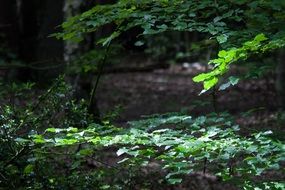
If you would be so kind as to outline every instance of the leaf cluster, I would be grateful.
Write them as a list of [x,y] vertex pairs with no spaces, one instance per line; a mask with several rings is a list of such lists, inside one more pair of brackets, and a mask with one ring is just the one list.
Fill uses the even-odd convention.
[[[245,189],[253,189],[249,187],[262,186],[264,181],[255,181],[254,178],[263,174],[269,170],[274,170],[284,172],[280,164],[285,158],[285,152],[283,143],[279,141],[275,141],[270,138],[271,131],[255,133],[248,137],[239,136],[239,127],[233,124],[231,118],[226,114],[222,116],[213,115],[203,116],[196,118],[187,115],[177,114],[152,117],[148,119],[131,122],[131,128],[126,130],[109,126],[100,126],[92,124],[85,130],[80,130],[76,128],[59,129],[53,128],[47,129],[44,135],[31,135],[31,144],[40,145],[41,152],[45,152],[53,147],[64,148],[71,146],[83,144],[88,144],[85,149],[80,150],[79,154],[90,156],[94,152],[99,152],[108,148],[115,147],[119,147],[116,152],[120,159],[116,167],[123,168],[129,167],[142,168],[155,163],[159,165],[161,171],[165,171],[164,178],[171,184],[181,183],[184,177],[194,172],[205,172],[214,174],[222,178],[223,180]],[[283,189],[280,185],[283,181],[272,181],[265,184],[271,184],[272,189]]]

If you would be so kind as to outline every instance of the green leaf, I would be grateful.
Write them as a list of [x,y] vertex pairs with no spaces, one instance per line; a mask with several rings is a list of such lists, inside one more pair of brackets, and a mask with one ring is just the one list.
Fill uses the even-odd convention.
[[264,41],[268,39],[264,34],[261,34],[257,35],[254,39],[254,41],[260,42]]
[[34,165],[30,164],[28,164],[24,169],[24,174],[26,174],[27,175],[32,173],[34,169]]
[[46,132],[55,133],[56,133],[56,129],[54,128],[49,128],[45,130]]
[[94,151],[91,149],[83,149],[79,151],[79,154],[83,156],[88,156],[92,155]]
[[42,135],[33,135],[33,142],[38,143],[36,144],[41,144],[46,142]]
[[119,149],[116,154],[118,155],[116,156],[120,156],[128,152],[130,150],[125,147],[124,147],[120,149]]
[[230,78],[229,76],[229,81],[226,83],[221,85],[219,88],[220,91],[224,90],[230,87],[231,86],[235,86],[237,83],[238,85],[238,83],[240,79],[237,77],[231,76]]
[[217,38],[216,38],[219,44],[221,44],[227,42],[228,38],[228,36],[224,34],[217,36]]
[[76,139],[56,139],[56,145],[61,146],[73,145],[79,141]]
[[168,182],[171,184],[178,184],[182,182],[182,179],[178,178],[172,178],[168,179]]
[[230,78],[229,76],[229,81],[231,84],[231,85],[235,86],[237,83],[238,85],[238,83],[240,79],[237,77],[231,76]]
[[221,20],[223,18],[219,16],[218,16],[216,17],[215,17],[213,21],[216,23],[217,22]]
[[218,80],[218,78],[216,77],[211,78],[210,80],[206,80],[204,83],[204,89],[207,90],[208,90],[217,84]]
[[228,82],[223,84],[219,87],[219,91],[222,91],[230,87],[231,83],[232,82]]
[[144,44],[144,42],[142,41],[138,41],[133,45],[138,46],[143,46]]
[[117,162],[119,164],[123,163],[129,160],[131,158],[125,158]]
[[200,74],[192,79],[194,80],[192,81],[197,82],[201,82],[206,80],[212,77],[212,73],[204,73]]
[[219,50],[218,56],[222,58],[226,57],[227,55],[227,51],[223,50],[221,50],[220,52]]
[[69,128],[68,127],[66,131],[69,132],[75,133],[78,132],[78,128],[70,127]]

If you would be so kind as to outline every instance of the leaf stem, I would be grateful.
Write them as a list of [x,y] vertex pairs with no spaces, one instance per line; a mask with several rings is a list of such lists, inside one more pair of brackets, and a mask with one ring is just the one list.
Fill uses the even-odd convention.
[[218,113],[217,100],[217,96],[216,92],[217,94],[216,86],[217,85],[215,85],[212,90],[212,102],[213,108],[215,113]]
[[104,67],[106,63],[107,58],[111,43],[112,42],[108,42],[106,50],[103,58],[101,63],[99,67],[99,71],[97,76],[95,84],[93,86],[90,97],[88,107],[88,112],[90,113],[92,109],[92,107],[94,103],[95,97],[99,82],[103,72]]

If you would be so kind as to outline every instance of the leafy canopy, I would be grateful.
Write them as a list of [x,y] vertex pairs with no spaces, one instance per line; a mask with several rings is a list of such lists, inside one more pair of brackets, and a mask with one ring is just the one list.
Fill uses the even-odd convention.
[[285,32],[284,28],[285,12],[285,2],[282,0],[247,0],[235,1],[231,0],[221,1],[206,0],[200,1],[170,0],[119,0],[116,4],[98,5],[80,15],[71,18],[62,25],[63,32],[55,35],[65,40],[71,40],[80,41],[86,33],[94,32],[107,25],[114,25],[114,31],[98,41],[98,42],[104,46],[119,37],[121,33],[135,27],[141,27],[142,31],[141,35],[149,35],[162,33],[168,31],[185,31],[205,33],[208,38],[215,39],[219,45],[220,49],[226,48],[218,53],[218,58],[210,61],[209,63],[214,65],[213,70],[195,77],[194,81],[204,83],[204,90],[208,90],[217,84],[220,76],[227,72],[231,63],[246,59],[256,53],[262,54],[266,52],[281,48],[285,46]]

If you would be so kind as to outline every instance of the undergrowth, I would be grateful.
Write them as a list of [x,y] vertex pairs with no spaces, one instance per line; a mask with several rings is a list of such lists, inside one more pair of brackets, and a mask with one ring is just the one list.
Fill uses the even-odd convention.
[[[213,113],[195,118],[182,113],[157,114],[137,121],[129,121],[129,127],[119,127],[106,120],[101,124],[97,124],[87,112],[87,105],[82,101],[73,101],[71,88],[60,77],[47,92],[41,95],[36,99],[28,96],[23,104],[19,103],[20,97],[15,96],[14,102],[18,102],[17,107],[8,102],[1,106],[1,124],[0,133],[1,153],[0,170],[1,188],[8,189],[14,188],[25,189],[83,189],[134,189],[138,186],[142,189],[152,189],[156,184],[157,189],[176,184],[183,184],[191,174],[199,173],[203,175],[213,175],[222,181],[244,189],[285,189],[284,183],[281,179],[269,179],[261,180],[263,175],[270,171],[285,173],[281,163],[285,161],[285,151],[284,142],[274,138],[272,131],[255,132],[246,136],[240,134],[239,126],[235,124],[234,117],[227,113]],[[22,89],[27,94],[31,90],[27,87]],[[153,183],[154,177],[158,183]]]

